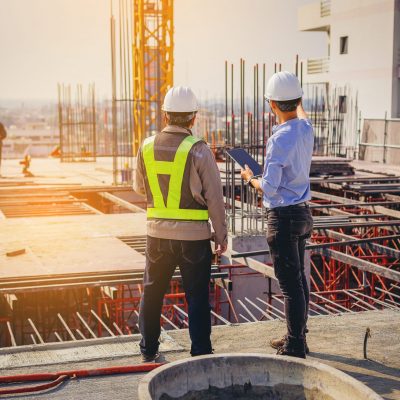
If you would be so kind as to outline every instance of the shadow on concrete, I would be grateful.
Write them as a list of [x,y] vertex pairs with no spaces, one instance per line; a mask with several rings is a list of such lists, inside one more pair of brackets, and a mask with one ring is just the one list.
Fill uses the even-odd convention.
[[[384,398],[392,399],[395,397],[387,397],[395,391],[398,396],[400,395],[400,369],[391,367],[376,361],[368,359],[359,359],[323,353],[313,352],[309,355],[322,361],[328,361],[335,364],[333,366],[360,381],[369,387]],[[345,365],[349,366],[350,368],[346,367]]]

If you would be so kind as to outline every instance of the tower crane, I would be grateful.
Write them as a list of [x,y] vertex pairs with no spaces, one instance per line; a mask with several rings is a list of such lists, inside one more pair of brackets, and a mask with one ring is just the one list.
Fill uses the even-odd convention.
[[133,130],[134,134],[134,141],[133,145],[135,153],[145,137],[156,131],[160,131],[162,127],[162,119],[161,104],[166,93],[173,84],[174,50],[173,30],[174,32],[173,17],[174,0],[132,0],[134,17],[133,38],[133,76],[134,122]]

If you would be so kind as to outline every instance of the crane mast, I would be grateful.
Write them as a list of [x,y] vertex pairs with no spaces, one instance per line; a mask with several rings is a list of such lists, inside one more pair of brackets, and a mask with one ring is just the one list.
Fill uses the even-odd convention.
[[173,83],[173,71],[174,61],[173,52],[174,48],[173,33],[173,0],[133,0],[134,23],[133,36],[133,88],[134,110],[134,137],[133,148],[135,155],[144,138],[162,129],[162,114],[161,107],[164,96]]

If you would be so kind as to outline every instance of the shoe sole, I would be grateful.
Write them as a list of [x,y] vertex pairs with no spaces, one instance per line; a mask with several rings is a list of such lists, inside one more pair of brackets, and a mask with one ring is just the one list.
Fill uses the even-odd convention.
[[280,353],[277,353],[277,355],[284,356],[292,357],[297,358],[306,359],[306,355],[293,353],[288,353],[284,354]]
[[277,350],[277,348],[278,350],[280,346],[281,348],[281,346],[273,344],[271,340],[269,343],[270,347]]
[[[269,342],[270,347],[277,350],[278,349],[280,349],[278,348],[282,346],[274,345],[272,341]],[[305,348],[305,354],[309,354],[310,352],[309,348],[308,347],[307,345]]]

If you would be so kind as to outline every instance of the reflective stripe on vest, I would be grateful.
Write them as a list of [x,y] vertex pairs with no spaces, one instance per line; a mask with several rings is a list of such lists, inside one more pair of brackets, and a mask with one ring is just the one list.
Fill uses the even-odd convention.
[[[145,139],[143,146],[143,158],[146,170],[148,182],[153,199],[153,208],[147,208],[147,217],[161,219],[190,220],[208,220],[208,210],[194,209],[184,209],[180,208],[181,192],[185,168],[189,153],[193,145],[201,140],[189,135],[182,141],[177,150],[173,161],[156,161],[154,155],[154,145],[155,135]],[[167,197],[167,203],[166,206],[164,200],[158,179],[158,174],[170,175],[169,186]]]

